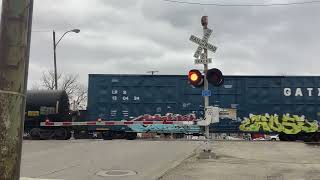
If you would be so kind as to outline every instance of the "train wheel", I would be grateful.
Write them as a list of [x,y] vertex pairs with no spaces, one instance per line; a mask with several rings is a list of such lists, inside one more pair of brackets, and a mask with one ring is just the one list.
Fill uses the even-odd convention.
[[125,131],[116,131],[112,132],[113,139],[125,139],[127,134]]
[[68,137],[68,131],[64,128],[60,128],[58,129],[57,129],[54,131],[55,137],[57,140],[66,140]]
[[316,142],[320,142],[320,132],[316,132],[314,138],[315,143]]
[[296,141],[297,140],[297,136],[294,134],[290,134],[288,135],[287,136],[289,141]]
[[178,134],[174,134],[174,138],[179,139],[184,138],[184,134],[180,133]]
[[43,140],[47,140],[54,139],[55,134],[54,131],[50,130],[43,130],[41,131],[40,132],[40,139]]
[[311,137],[310,133],[301,133],[301,139],[305,142],[312,142],[313,140],[312,139],[312,135]]
[[280,133],[279,136],[280,141],[288,141],[288,139],[287,134]]
[[70,139],[72,135],[70,131],[67,131],[67,135],[65,139],[63,140],[69,140]]
[[303,141],[306,142],[319,142],[320,141],[320,137],[319,133],[306,133],[306,135],[304,137]]
[[33,128],[32,130],[31,128],[30,135],[31,139],[34,140],[40,140],[40,130],[41,132],[40,128]]
[[102,133],[102,138],[105,140],[112,140],[113,138],[113,132],[111,131],[106,131]]
[[133,140],[137,138],[137,133],[133,132],[127,132],[126,135],[126,139],[129,140]]
[[74,138],[77,139],[90,139],[88,135],[88,132],[86,131],[80,131],[76,130],[78,131],[74,131]]

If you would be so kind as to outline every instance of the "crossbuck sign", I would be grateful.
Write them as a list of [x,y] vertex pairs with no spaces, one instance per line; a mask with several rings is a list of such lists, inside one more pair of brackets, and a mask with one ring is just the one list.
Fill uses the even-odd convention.
[[208,28],[209,29],[206,29],[205,33],[202,39],[199,38],[193,35],[190,36],[190,41],[191,41],[199,45],[194,55],[195,58],[198,58],[199,57],[201,53],[203,48],[207,49],[213,52],[215,52],[217,48],[213,45],[207,42],[212,32],[212,30]]

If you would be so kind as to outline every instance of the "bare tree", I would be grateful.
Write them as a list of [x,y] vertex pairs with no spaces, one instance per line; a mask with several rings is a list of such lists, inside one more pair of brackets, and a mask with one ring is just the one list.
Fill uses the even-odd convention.
[[[58,74],[57,78],[58,80],[58,89],[66,91],[67,95],[68,95],[71,106],[71,108],[76,110],[79,109],[83,109],[86,107],[87,93],[87,88],[79,82],[79,76],[76,74]],[[44,89],[54,90],[55,88],[55,79],[54,72],[52,71],[45,71],[47,72],[43,72],[41,79],[41,84]]]
[[61,81],[60,88],[60,89],[65,90],[68,95],[68,96],[72,96],[76,93],[79,88],[80,84],[78,80],[79,76],[77,75],[71,74],[67,74],[63,76]]
[[85,109],[87,100],[87,87],[83,85],[79,85],[77,89],[75,91],[71,96],[72,103],[71,101],[72,107],[74,110]]
[[[55,76],[53,71],[45,71],[47,72],[43,72],[41,79],[41,84],[45,89],[54,90],[55,88]],[[61,73],[60,75],[59,73],[57,76],[58,83],[62,77]]]

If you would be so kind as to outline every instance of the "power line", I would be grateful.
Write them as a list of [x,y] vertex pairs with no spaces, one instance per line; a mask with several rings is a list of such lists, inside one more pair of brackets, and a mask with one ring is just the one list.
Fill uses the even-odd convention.
[[230,4],[214,3],[210,3],[192,2],[185,1],[173,0],[161,0],[163,1],[172,3],[183,4],[193,5],[210,6],[215,6],[232,7],[259,7],[276,6],[285,6],[300,5],[307,4],[320,3],[320,0],[316,0],[306,1],[299,2],[283,3],[279,3],[261,4]]
[[51,32],[53,30],[32,30],[32,32]]

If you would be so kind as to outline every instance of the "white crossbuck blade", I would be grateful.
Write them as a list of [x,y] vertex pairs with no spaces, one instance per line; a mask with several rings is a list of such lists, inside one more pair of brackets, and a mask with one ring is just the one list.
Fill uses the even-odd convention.
[[[204,30],[205,32],[203,38],[203,40],[207,42],[212,32],[212,30],[208,28]],[[198,46],[198,47],[194,55],[195,58],[198,58],[201,53],[203,49],[201,46]]]
[[199,45],[195,53],[194,52],[194,57],[197,58],[199,57],[203,49],[204,48],[205,48],[211,51],[215,52],[217,48],[217,47],[213,46],[215,45],[210,44],[207,42],[212,32],[212,30],[210,29],[205,29],[204,31],[204,35],[202,39],[199,38],[193,35],[191,35],[190,40],[193,42],[197,43]]
[[215,52],[217,48],[218,47],[216,47],[213,45],[209,43],[208,43],[205,41],[193,35],[190,36],[190,41],[191,41],[197,44],[203,48],[207,49],[213,52]]

